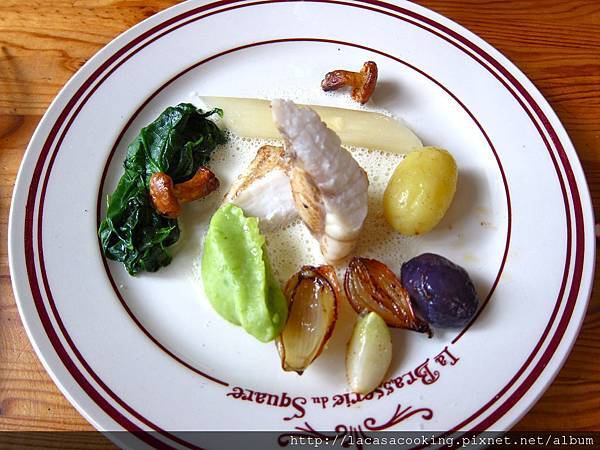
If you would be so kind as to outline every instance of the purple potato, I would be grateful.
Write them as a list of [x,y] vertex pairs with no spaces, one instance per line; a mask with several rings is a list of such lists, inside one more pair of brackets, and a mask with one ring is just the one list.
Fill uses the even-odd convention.
[[459,327],[467,324],[477,311],[479,300],[472,282],[467,272],[461,267],[442,256],[430,253],[424,253],[402,264],[401,273],[401,283],[408,292],[412,302],[421,316],[432,325],[442,327]]

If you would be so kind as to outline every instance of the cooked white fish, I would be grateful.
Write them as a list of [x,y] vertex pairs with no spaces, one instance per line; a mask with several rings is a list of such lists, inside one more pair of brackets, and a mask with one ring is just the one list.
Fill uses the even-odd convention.
[[322,122],[318,114],[309,108],[299,107],[291,101],[275,100],[271,104],[273,119],[284,140],[286,153],[290,158],[292,168],[290,176],[293,196],[299,215],[320,243],[322,253],[327,261],[335,263],[346,257],[355,245],[367,214],[368,208],[367,194],[368,188],[368,180],[366,172],[362,169],[347,150],[341,147],[340,138]]
[[290,223],[298,217],[295,203],[292,196],[290,181],[290,165],[285,161],[283,148],[265,145],[258,150],[256,156],[244,173],[233,184],[225,198],[228,201],[240,207],[246,215],[258,218],[262,230],[269,230],[285,226]]

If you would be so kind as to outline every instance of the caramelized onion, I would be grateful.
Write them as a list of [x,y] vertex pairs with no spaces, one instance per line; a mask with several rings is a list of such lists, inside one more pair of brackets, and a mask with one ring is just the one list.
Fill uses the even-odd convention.
[[338,280],[333,267],[329,266],[314,267],[310,266],[303,266],[301,270],[290,278],[285,286],[284,293],[289,303],[289,312],[286,324],[281,334],[277,339],[277,346],[282,362],[282,368],[287,371],[295,371],[301,374],[323,350],[325,344],[332,334],[337,316],[337,304],[340,291]]
[[357,313],[362,314],[372,311],[380,315],[389,326],[408,329],[420,332],[427,333],[431,338],[432,334],[428,324],[416,316],[413,310],[408,293],[401,285],[400,281],[395,275],[385,264],[373,259],[354,257],[350,262],[345,275],[344,286],[347,298]]

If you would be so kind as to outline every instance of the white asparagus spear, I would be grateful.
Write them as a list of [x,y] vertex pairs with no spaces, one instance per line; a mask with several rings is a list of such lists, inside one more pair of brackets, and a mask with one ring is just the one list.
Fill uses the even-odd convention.
[[[323,122],[340,137],[343,145],[363,147],[399,154],[408,153],[423,146],[419,138],[403,123],[383,114],[365,111],[322,106],[307,105],[318,114]],[[220,107],[224,112],[223,122],[226,128],[235,134],[243,137],[273,139],[281,139],[278,131],[273,122],[270,109],[270,104],[268,100],[245,98],[200,96],[200,98],[208,108]]]

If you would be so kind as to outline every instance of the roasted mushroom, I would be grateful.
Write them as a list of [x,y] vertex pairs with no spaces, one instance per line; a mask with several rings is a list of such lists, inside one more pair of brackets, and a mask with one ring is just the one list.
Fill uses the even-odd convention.
[[187,203],[204,197],[216,190],[219,186],[219,181],[215,174],[206,167],[201,166],[190,180],[174,185],[173,190],[174,193],[180,203]]
[[173,182],[170,176],[163,172],[159,172],[152,175],[149,186],[151,200],[156,211],[160,214],[170,218],[175,218],[179,216],[181,209],[181,207],[174,193],[174,187]]
[[206,196],[216,190],[219,186],[219,179],[207,168],[201,166],[196,173],[191,179],[179,184],[174,184],[170,176],[162,172],[154,173],[150,179],[149,188],[151,200],[154,207],[158,213],[170,218],[174,218],[178,217],[181,211],[181,204],[190,202]]
[[378,74],[378,69],[375,62],[370,61],[365,62],[360,72],[354,72],[343,70],[335,70],[326,74],[320,85],[324,91],[332,91],[347,86],[352,87],[351,98],[361,104],[365,104],[371,96],[376,86]]

